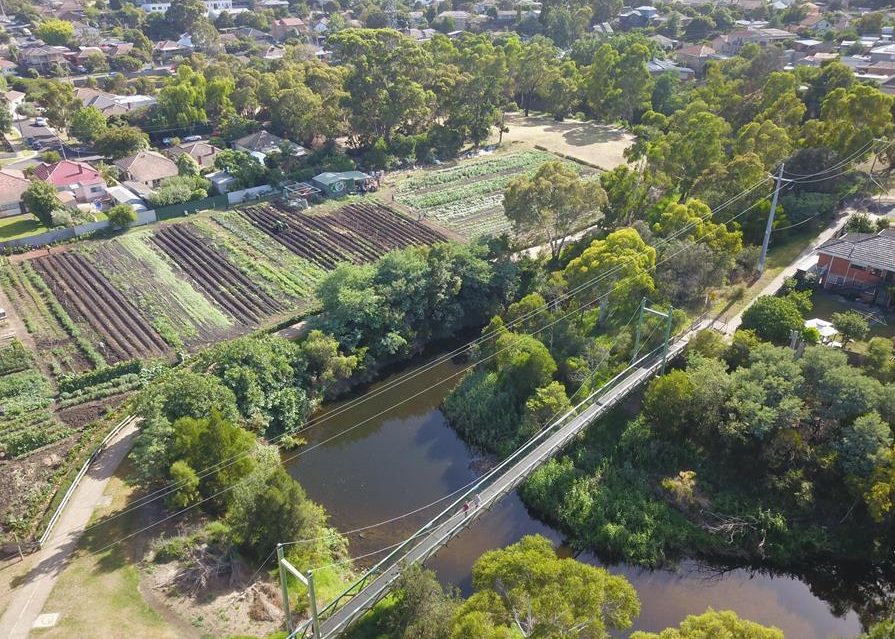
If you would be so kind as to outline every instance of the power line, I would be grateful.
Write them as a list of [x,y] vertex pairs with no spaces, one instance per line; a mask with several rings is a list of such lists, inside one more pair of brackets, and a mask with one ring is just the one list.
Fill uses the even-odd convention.
[[[446,500],[455,495],[465,491],[481,481],[482,477],[478,477],[450,493],[424,505],[382,521],[339,533],[343,536],[348,536],[386,525],[413,515],[428,509]],[[321,535],[321,536],[279,543],[283,546],[287,546],[326,540],[330,535]],[[588,376],[588,380],[592,378],[609,357],[611,351],[610,347]],[[622,334],[631,324],[639,311],[635,311],[618,334]],[[655,326],[651,334],[635,354],[635,359],[655,333]],[[583,381],[568,401],[572,401],[585,385]],[[562,408],[554,413],[547,423],[551,423],[562,413]]]
[[[288,435],[296,436],[339,416],[409,380],[426,372],[479,344],[502,333],[502,329],[495,329],[405,374],[354,400],[350,401],[299,429],[282,433],[268,440],[267,443],[273,444]],[[615,266],[605,273],[586,281],[553,300],[542,305],[507,323],[503,328],[507,330],[547,310],[552,306],[571,298],[585,289],[620,272],[629,262],[633,262],[633,258]],[[140,498],[126,509],[91,526],[87,530],[99,526],[126,513],[171,494],[184,484],[184,480],[168,485]],[[198,479],[203,478],[220,468],[225,468],[252,453],[242,453],[205,468],[198,473]],[[693,228],[701,221],[709,219],[715,212],[711,210],[708,214],[686,225],[666,238],[659,240],[664,244],[668,244]],[[734,201],[752,192],[766,182],[765,178],[731,198],[716,209],[727,207]]]
[[831,172],[852,161],[868,150],[871,145],[878,141],[877,139],[872,139],[866,143],[860,148],[844,159],[829,167],[817,172],[809,174],[799,174],[788,171],[784,172],[788,175],[798,178],[808,178],[817,176],[829,172]]
[[[457,372],[417,393],[396,403],[380,412],[306,449],[300,451],[283,459],[282,463],[287,463],[341,436],[382,415],[396,407],[404,404],[424,393],[453,378],[463,374],[477,365],[512,347],[511,345],[492,354],[470,366]],[[123,541],[181,515],[221,495],[231,491],[246,482],[249,478],[247,477],[217,492],[136,531],[120,538],[103,547],[96,552],[100,553]],[[553,326],[590,306],[620,287],[622,281],[629,278],[624,278],[611,289],[580,308],[573,310],[547,325],[536,330],[530,334],[534,335]],[[701,238],[694,241],[657,263],[656,266],[669,260],[694,246],[705,238]],[[745,214],[759,204],[761,199],[726,221],[728,223]]]

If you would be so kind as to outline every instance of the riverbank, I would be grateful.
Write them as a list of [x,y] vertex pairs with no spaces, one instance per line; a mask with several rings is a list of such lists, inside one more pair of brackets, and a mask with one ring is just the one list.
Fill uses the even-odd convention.
[[[460,369],[460,364],[447,362],[421,373],[403,385],[380,393],[375,400],[341,412],[346,402],[333,402],[324,411],[339,415],[307,433],[308,447],[317,446],[314,452],[289,465],[289,471],[330,514],[329,523],[342,532],[364,527],[435,504],[391,523],[348,536],[350,554],[356,557],[381,550],[411,535],[436,512],[444,497],[478,477],[484,457],[469,448],[449,425],[439,407],[451,385],[438,383]],[[604,564],[596,555],[580,553],[581,559],[627,577],[639,592],[644,610],[631,629],[653,631],[676,625],[689,614],[701,614],[708,607],[734,610],[742,617],[783,629],[787,638],[804,639],[852,638],[860,632],[860,623],[854,611],[836,615],[825,600],[811,593],[814,584],[789,575],[756,571],[746,568],[715,568],[698,561],[684,561],[675,570],[650,570],[627,564]],[[428,562],[443,583],[458,586],[465,595],[471,591],[470,568],[483,552],[513,544],[526,534],[543,534],[569,554],[576,552],[564,544],[565,534],[533,515],[515,492],[505,498]],[[376,394],[399,377],[422,370],[434,355],[372,385],[366,391]],[[827,587],[835,606],[850,610],[851,604]],[[382,555],[374,554],[365,561],[374,561]]]

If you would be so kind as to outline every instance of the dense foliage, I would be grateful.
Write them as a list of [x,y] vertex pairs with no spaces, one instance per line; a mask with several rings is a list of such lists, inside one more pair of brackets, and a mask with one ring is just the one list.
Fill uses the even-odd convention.
[[573,533],[579,541],[635,562],[655,564],[693,549],[715,556],[764,558],[783,566],[810,557],[868,559],[867,553],[883,558],[891,547],[892,477],[892,426],[895,421],[895,386],[883,384],[848,364],[844,354],[826,347],[808,347],[801,356],[789,349],[753,340],[738,339],[718,357],[691,351],[686,368],[670,372],[650,383],[644,398],[642,415],[628,422],[619,416],[610,428],[605,422],[591,429],[587,441],[565,457],[538,470],[523,491],[526,501]]
[[[300,433],[314,407],[323,399],[372,376],[380,366],[414,356],[431,341],[450,337],[465,327],[484,321],[484,313],[501,305],[515,288],[515,267],[504,257],[489,254],[486,247],[447,244],[396,251],[369,266],[341,266],[323,279],[317,292],[324,309],[316,327],[297,344],[275,336],[250,336],[222,343],[204,351],[184,366],[164,373],[139,395],[136,411],[144,421],[132,455],[143,483],[168,482],[167,501],[172,510],[200,506],[203,512],[225,519],[230,540],[255,557],[266,555],[277,541],[316,535],[324,520],[322,510],[308,501],[299,485],[284,471],[271,447],[258,442],[259,436],[285,443],[298,443],[291,435]],[[106,373],[99,372],[64,382],[72,388],[102,380]]]

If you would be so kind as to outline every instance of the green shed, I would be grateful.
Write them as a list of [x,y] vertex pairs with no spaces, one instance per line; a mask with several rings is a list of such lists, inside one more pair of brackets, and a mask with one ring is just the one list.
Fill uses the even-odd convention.
[[325,195],[330,196],[339,196],[366,190],[366,186],[373,180],[372,176],[359,171],[346,171],[342,172],[324,172],[312,178],[311,182],[316,186],[322,190]]

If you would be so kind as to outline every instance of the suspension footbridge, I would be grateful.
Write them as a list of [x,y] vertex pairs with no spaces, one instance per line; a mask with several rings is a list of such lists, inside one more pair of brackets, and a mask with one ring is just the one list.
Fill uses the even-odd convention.
[[424,562],[468,526],[493,504],[512,491],[539,466],[558,453],[579,433],[664,368],[665,362],[681,354],[692,336],[708,324],[698,321],[674,341],[666,340],[661,346],[638,359],[536,435],[485,475],[445,509],[392,551],[325,607],[317,611],[313,587],[313,575],[302,574],[284,559],[281,548],[279,553],[283,594],[288,597],[285,576],[287,570],[307,585],[311,599],[311,617],[288,634],[288,639],[331,639],[338,636],[386,595],[407,565]]

